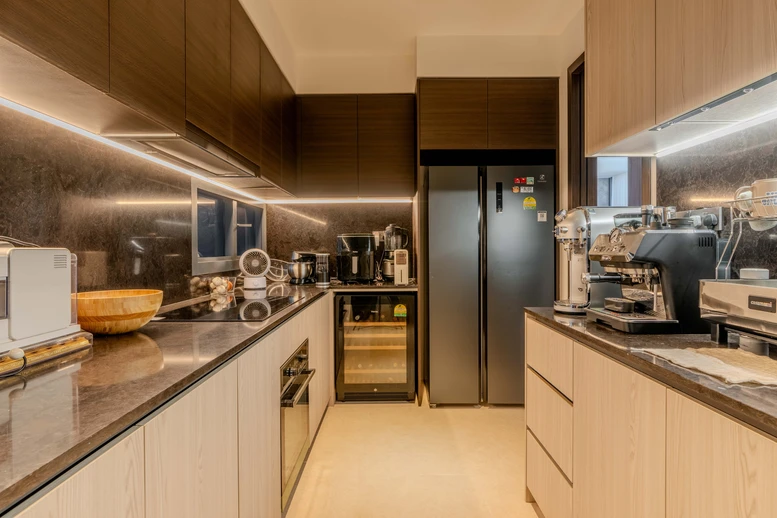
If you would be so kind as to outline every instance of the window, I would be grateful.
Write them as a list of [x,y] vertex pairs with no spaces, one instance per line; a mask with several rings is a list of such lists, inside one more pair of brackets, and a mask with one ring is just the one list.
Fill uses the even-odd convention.
[[231,200],[197,189],[197,229],[198,237],[197,242],[199,258],[217,258],[229,255],[226,250],[227,244],[228,220],[225,215],[227,206]]
[[263,248],[265,241],[264,205],[254,205],[231,198],[228,191],[218,192],[218,188],[197,180],[192,180],[193,207],[192,212],[192,273],[196,275],[224,272],[238,269],[239,256],[247,250],[256,247]]

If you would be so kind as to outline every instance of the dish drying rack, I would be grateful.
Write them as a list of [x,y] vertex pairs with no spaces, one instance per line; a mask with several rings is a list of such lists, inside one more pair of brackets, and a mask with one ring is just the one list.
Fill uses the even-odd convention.
[[[743,231],[743,226],[745,222],[773,222],[777,223],[777,213],[773,216],[762,216],[752,215],[757,204],[763,205],[765,201],[770,201],[769,210],[777,210],[777,195],[770,195],[768,196],[762,196],[732,200],[722,202],[723,207],[728,207],[731,226],[731,231],[718,261],[715,272],[716,280],[720,280],[721,267],[724,262],[731,263],[738,247],[740,243]],[[751,224],[751,228],[756,231],[764,231],[775,227],[764,228],[760,230],[753,228]],[[730,270],[726,267],[722,269],[726,272],[726,279]],[[735,227],[738,223],[738,230],[735,234]],[[748,207],[746,210],[742,207]],[[731,250],[729,254],[729,247]]]

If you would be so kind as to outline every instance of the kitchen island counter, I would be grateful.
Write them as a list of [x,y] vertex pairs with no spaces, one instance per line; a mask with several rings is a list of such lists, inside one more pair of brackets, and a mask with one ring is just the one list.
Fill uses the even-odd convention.
[[84,359],[65,358],[39,373],[6,380],[0,386],[0,401],[4,401],[3,424],[0,428],[0,512],[4,512],[143,419],[180,393],[276,329],[328,292],[314,287],[291,287],[293,294],[305,297],[262,323],[234,322],[213,323],[197,322],[152,322],[136,332],[124,335],[95,337],[92,354]]
[[643,352],[638,349],[671,349],[723,347],[711,341],[709,334],[676,334],[658,335],[628,334],[588,321],[585,316],[575,317],[555,313],[552,308],[525,308],[527,316],[581,343],[654,379],[659,382],[702,402],[777,439],[777,387],[729,384],[711,376],[679,366],[650,354]]

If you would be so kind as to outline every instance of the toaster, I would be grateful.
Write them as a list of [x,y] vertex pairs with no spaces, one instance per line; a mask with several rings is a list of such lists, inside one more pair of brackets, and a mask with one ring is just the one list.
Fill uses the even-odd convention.
[[70,252],[63,248],[18,248],[0,242],[0,355],[14,348],[23,348],[76,333],[81,330],[77,322],[77,307],[75,275]]

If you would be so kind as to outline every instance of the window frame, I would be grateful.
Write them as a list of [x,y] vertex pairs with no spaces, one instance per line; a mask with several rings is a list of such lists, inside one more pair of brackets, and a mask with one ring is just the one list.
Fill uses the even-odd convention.
[[[237,209],[238,203],[254,207],[259,211],[260,224],[256,232],[256,243],[259,248],[266,249],[266,229],[267,209],[266,204],[257,203],[244,199],[238,199],[236,195],[227,190],[202,180],[192,179],[191,184],[191,247],[192,275],[202,275],[234,271],[239,269],[239,257],[237,253]],[[227,222],[225,232],[225,249],[230,254],[220,257],[199,257],[198,201],[198,195],[199,191],[222,198],[227,201],[225,208],[225,218]]]

